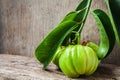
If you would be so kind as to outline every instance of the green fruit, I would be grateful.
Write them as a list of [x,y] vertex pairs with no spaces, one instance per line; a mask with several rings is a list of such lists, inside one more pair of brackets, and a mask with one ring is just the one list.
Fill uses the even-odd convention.
[[60,46],[56,52],[52,60],[52,61],[55,65],[59,67],[59,59],[61,55],[61,51],[65,48],[64,46]]
[[94,50],[91,48],[87,46],[77,45],[71,45],[65,48],[65,49],[61,51],[61,56],[59,58],[59,65],[60,69],[64,72],[63,73],[69,77],[79,77],[81,75],[90,75],[94,73],[98,66],[99,62],[98,58]]
[[89,42],[85,45],[91,48],[96,52],[98,51],[99,47],[98,45],[92,42]]

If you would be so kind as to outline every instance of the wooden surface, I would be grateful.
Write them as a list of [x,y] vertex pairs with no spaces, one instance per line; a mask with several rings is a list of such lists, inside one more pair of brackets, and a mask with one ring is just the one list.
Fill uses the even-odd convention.
[[[60,21],[67,13],[75,9],[75,8],[79,3],[79,2],[83,0],[0,0],[0,53],[13,54],[28,56],[34,57],[33,56],[34,51],[37,46],[44,38]],[[82,35],[82,40],[90,40],[96,43],[99,43],[99,35],[98,30],[96,26],[96,24],[92,16],[93,15],[89,15],[83,30]],[[120,48],[116,45],[111,55],[104,61],[107,63],[111,63],[120,65],[119,59],[120,55]],[[106,6],[104,2],[104,0],[93,0],[91,10],[95,9],[96,8],[100,8],[106,11]]]
[[53,64],[51,64],[49,65],[47,70],[42,70],[42,65],[34,58],[26,57],[15,55],[0,54],[0,80],[61,80],[59,79],[64,80],[120,80],[120,66],[118,66],[107,64],[101,65],[93,75],[88,77],[82,76],[78,77],[80,78],[74,79],[66,77],[63,73],[59,71],[57,67]]

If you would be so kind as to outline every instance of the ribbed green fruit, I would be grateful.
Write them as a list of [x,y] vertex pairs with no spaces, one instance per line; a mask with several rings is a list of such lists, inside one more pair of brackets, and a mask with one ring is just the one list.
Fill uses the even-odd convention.
[[59,67],[59,59],[61,55],[61,51],[66,48],[64,46],[60,46],[54,56],[52,60],[52,61],[55,65]]
[[99,62],[98,58],[94,50],[91,48],[87,46],[77,45],[71,45],[67,47],[63,50],[61,51],[60,52],[61,56],[59,58],[59,66],[63,73],[69,77],[79,77],[81,75],[90,75],[94,73],[98,66]]

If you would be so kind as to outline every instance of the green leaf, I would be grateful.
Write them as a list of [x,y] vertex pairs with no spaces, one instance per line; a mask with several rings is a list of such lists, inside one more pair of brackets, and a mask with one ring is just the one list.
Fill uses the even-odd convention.
[[78,27],[73,31],[78,31],[80,34],[85,23],[89,10],[89,9],[91,5],[92,0],[83,0],[77,7],[75,10],[77,11],[85,9],[83,12],[76,16],[75,20],[77,20],[82,19],[83,23],[84,24],[80,24],[79,27]]
[[114,31],[116,38],[117,41],[120,47],[120,0],[106,0],[106,2],[108,9],[110,17]]
[[73,11],[67,14],[64,18],[60,23],[60,24],[66,21],[72,21],[79,22],[83,21],[83,17],[86,10],[86,8],[83,9],[78,11]]
[[73,21],[75,17],[79,12],[80,11],[73,11],[69,13],[68,13],[60,23],[60,24],[66,21]]
[[78,22],[84,22],[81,24],[73,30],[74,31],[70,33],[65,39],[62,44],[64,46],[68,45],[69,43],[73,43],[77,44],[78,40],[77,40],[79,36],[77,36],[75,35],[79,33],[80,34],[85,23],[89,10],[92,0],[82,0],[82,1],[77,7],[75,10],[76,11],[73,11],[67,14],[64,19],[63,19],[61,23],[65,21],[73,21],[71,20]]
[[78,26],[78,23],[77,23],[73,21],[68,21],[64,22],[60,24],[47,35],[45,39],[41,42],[39,46],[36,48],[35,53],[36,58],[43,64],[44,64],[44,69],[45,69],[52,59],[54,54],[65,38],[72,30]]
[[82,2],[80,2],[80,3],[75,10],[76,11],[73,11],[67,14],[63,20],[62,19],[61,23],[65,21],[72,20],[79,22],[80,21],[85,21],[86,18],[89,11],[89,10],[92,0],[82,0]]
[[[78,11],[73,11],[75,12],[68,15],[63,19],[61,23],[65,22],[66,21],[74,21],[79,23],[83,23],[84,18],[83,20],[84,13],[86,9],[83,9]],[[71,33],[64,39],[64,40],[62,44],[64,46],[69,45],[69,43],[73,43],[71,41],[75,38],[73,36],[77,35],[75,34],[77,33],[72,33],[72,30]],[[77,28],[79,28],[75,31],[75,29],[73,31],[74,31],[77,32],[81,26],[79,26],[75,28]],[[73,37],[73,38],[72,39],[72,37]]]
[[86,7],[87,8],[89,8],[92,1],[93,0],[81,0],[83,1],[79,4],[75,10],[78,11]]
[[92,14],[93,15],[95,19],[97,24],[98,24],[98,26],[100,33],[100,44],[99,48],[97,52],[98,57],[101,59],[103,59],[109,55],[113,49],[115,44],[115,36],[114,32],[110,19],[107,14],[103,11],[99,9],[97,9],[93,11]]
[[[78,40],[79,36],[74,36],[79,33],[80,34],[81,34],[81,32],[85,23],[89,10],[92,0],[82,0],[82,2],[77,6],[78,7],[74,10],[79,11],[81,10],[81,13],[80,13],[76,16],[74,20],[77,21],[83,21],[83,23],[78,26],[78,27],[73,30],[73,32],[77,32],[75,33],[71,33],[70,40],[71,38],[71,42],[72,40],[76,45],[78,41],[77,38]],[[81,36],[82,35],[80,35],[80,36]]]

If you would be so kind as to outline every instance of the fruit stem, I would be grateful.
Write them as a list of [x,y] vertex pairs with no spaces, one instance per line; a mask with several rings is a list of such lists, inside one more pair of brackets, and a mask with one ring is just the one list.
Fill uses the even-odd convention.
[[78,33],[76,33],[77,37],[77,44],[80,44],[81,42],[80,34]]

